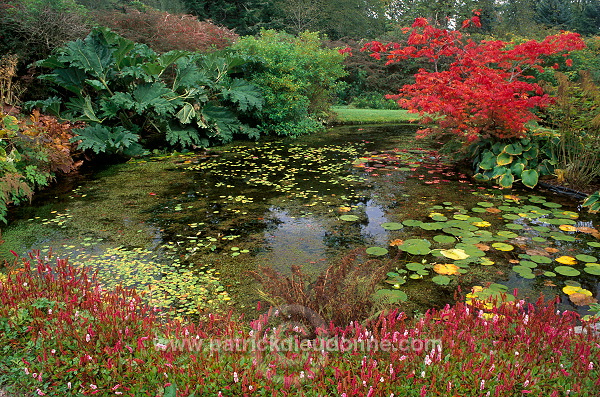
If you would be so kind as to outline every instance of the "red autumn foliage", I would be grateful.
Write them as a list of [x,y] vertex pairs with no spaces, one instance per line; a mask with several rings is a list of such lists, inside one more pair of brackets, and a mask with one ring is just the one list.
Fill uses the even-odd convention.
[[[403,30],[409,34],[406,43],[390,43],[370,42],[363,47],[363,51],[371,51],[371,56],[379,60],[383,55],[389,64],[411,59],[427,59],[431,64],[430,70],[421,68],[415,76],[416,82],[402,87],[399,94],[387,97],[397,100],[400,106],[421,115],[423,123],[434,123],[434,127],[419,130],[419,136],[425,136],[435,132],[449,132],[464,138],[469,142],[488,137],[505,138],[522,137],[525,132],[525,123],[536,118],[533,109],[547,107],[553,99],[545,93],[532,75],[536,71],[542,72],[545,60],[550,56],[560,54],[567,57],[569,51],[583,49],[585,45],[579,34],[566,32],[550,36],[539,42],[533,40],[518,44],[497,40],[483,40],[477,43],[458,30],[450,31],[431,26],[425,18],[417,18],[411,27]],[[462,24],[463,29],[472,25],[480,26],[479,18],[475,16]],[[566,59],[567,66],[572,65],[572,60]]]
[[234,43],[239,37],[235,32],[225,27],[218,26],[208,21],[199,21],[196,16],[156,11],[151,10],[142,12],[127,8],[125,12],[115,11],[110,13],[104,12],[97,14],[96,18],[100,24],[108,27],[130,40],[145,44],[160,53],[167,52],[171,50],[183,50],[205,52],[209,52],[225,48]]

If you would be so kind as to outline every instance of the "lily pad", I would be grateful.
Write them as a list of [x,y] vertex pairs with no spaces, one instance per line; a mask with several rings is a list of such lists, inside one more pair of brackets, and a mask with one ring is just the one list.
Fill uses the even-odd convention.
[[392,230],[399,230],[403,228],[405,226],[401,223],[395,222],[388,222],[380,224],[382,225],[380,226],[386,230],[394,231]]
[[515,248],[512,245],[504,243],[495,243],[491,245],[494,248],[501,251],[511,251]]
[[561,256],[557,258],[554,260],[562,264],[569,265],[573,265],[577,264],[577,260],[573,257],[569,256]]
[[469,256],[464,250],[460,249],[449,249],[447,250],[441,250],[440,253],[444,256],[450,259],[457,260],[465,259],[469,257]]
[[593,275],[599,275],[600,277],[600,266],[586,266],[583,270],[587,273]]
[[577,276],[581,274],[578,270],[568,266],[558,266],[554,268],[554,271],[559,274],[566,276],[573,276],[571,277]]
[[380,289],[373,294],[373,298],[376,300],[384,301],[385,303],[392,304],[404,302],[408,301],[408,296],[404,291],[398,290],[384,289]]
[[370,255],[378,256],[382,256],[387,254],[389,252],[387,249],[380,247],[370,247],[366,249],[366,253]]
[[531,255],[530,257],[531,261],[533,261],[539,264],[548,264],[552,262],[552,261],[549,257],[538,255]]
[[440,285],[447,285],[451,282],[451,278],[447,276],[443,275],[440,274],[432,278],[432,281],[437,284]]
[[451,236],[445,235],[437,235],[433,237],[433,240],[441,244],[445,244],[454,243],[456,240],[456,238]]
[[341,215],[339,218],[340,220],[350,222],[356,221],[360,219],[358,216],[354,215]]
[[584,262],[592,263],[597,261],[597,258],[593,256],[584,254],[578,254],[580,255],[576,255],[576,258],[581,261]]
[[425,269],[425,267],[422,263],[412,262],[407,264],[406,263],[406,268],[409,270],[417,272]]

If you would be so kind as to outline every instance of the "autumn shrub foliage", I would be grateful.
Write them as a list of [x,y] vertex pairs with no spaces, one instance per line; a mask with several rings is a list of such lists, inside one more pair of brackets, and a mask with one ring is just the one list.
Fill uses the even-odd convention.
[[570,389],[570,395],[587,396],[597,395],[600,390],[600,339],[592,333],[573,333],[579,316],[572,312],[556,312],[555,302],[541,300],[533,305],[522,301],[497,305],[487,305],[477,301],[429,311],[419,319],[411,320],[396,309],[366,324],[355,322],[342,326],[326,325],[313,340],[282,331],[278,311],[270,310],[253,320],[243,320],[230,315],[211,315],[201,320],[178,322],[143,304],[142,296],[133,290],[104,290],[89,271],[72,267],[64,260],[47,261],[38,256],[18,260],[0,283],[0,380],[9,393],[24,392],[30,395],[49,395],[71,396],[101,395],[189,397],[194,396],[430,396],[506,396],[529,395],[559,397]]
[[[371,52],[374,58],[386,58],[388,63],[401,62],[410,59],[427,59],[431,67],[420,69],[415,76],[415,83],[402,86],[399,94],[390,96],[398,101],[399,105],[421,115],[424,123],[434,124],[419,131],[420,136],[438,132],[452,133],[469,142],[484,138],[524,138],[527,122],[536,118],[534,109],[549,106],[552,100],[535,80],[535,73],[543,71],[546,59],[551,56],[564,55],[567,67],[573,63],[568,57],[569,51],[581,49],[586,45],[578,34],[566,32],[546,37],[542,42],[531,40],[519,44],[497,40],[484,40],[475,42],[459,30],[446,30],[432,26],[425,18],[417,18],[411,28],[404,29],[409,34],[406,42],[383,44],[379,42],[368,42],[363,49]],[[473,25],[480,26],[479,16],[475,16],[462,24],[463,29]]]
[[69,141],[74,137],[73,130],[77,125],[67,122],[60,122],[54,117],[43,115],[34,110],[29,117],[0,113],[0,220],[6,222],[7,206],[11,204],[19,204],[30,199],[37,188],[47,186],[59,174],[66,174],[76,169],[81,164],[73,160],[75,150],[74,144]]
[[208,21],[200,21],[196,16],[181,14],[176,14],[150,9],[143,11],[127,8],[123,11],[97,12],[95,18],[103,26],[108,27],[125,38],[138,43],[145,44],[157,52],[162,53],[174,50],[182,50],[204,52],[210,52],[228,47],[238,39],[238,35],[233,31],[225,27],[218,26]]

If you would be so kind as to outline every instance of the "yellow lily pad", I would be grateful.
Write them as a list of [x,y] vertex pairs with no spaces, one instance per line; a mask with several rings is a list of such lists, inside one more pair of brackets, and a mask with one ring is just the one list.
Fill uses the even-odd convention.
[[464,250],[460,249],[448,249],[446,250],[440,250],[440,253],[444,256],[450,259],[457,260],[465,259],[471,256],[467,254]]
[[568,285],[562,289],[565,294],[570,295],[575,293],[584,294],[582,295],[592,296],[592,292],[586,289],[580,287]]
[[577,261],[574,257],[568,256],[562,256],[555,259],[558,262],[567,265],[574,265],[578,262]]

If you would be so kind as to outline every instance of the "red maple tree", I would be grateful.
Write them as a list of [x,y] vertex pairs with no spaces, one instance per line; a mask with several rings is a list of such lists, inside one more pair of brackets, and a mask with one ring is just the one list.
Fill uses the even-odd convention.
[[[579,34],[567,32],[549,36],[540,42],[533,40],[518,44],[499,40],[484,40],[476,42],[458,30],[446,30],[431,26],[425,18],[417,18],[411,27],[404,30],[409,35],[405,44],[393,43],[385,44],[375,41],[367,43],[362,50],[372,52],[371,56],[379,59],[385,56],[388,64],[412,58],[426,59],[431,63],[430,69],[421,68],[415,76],[416,82],[402,87],[399,94],[386,96],[396,100],[400,106],[421,115],[421,121],[432,126],[418,131],[418,136],[425,136],[435,132],[449,132],[463,137],[468,143],[483,138],[519,138],[524,136],[526,123],[536,117],[532,109],[548,106],[553,99],[545,93],[532,74],[534,70],[542,71],[549,56],[560,54],[564,56],[569,67],[573,62],[567,58],[569,51],[583,49],[585,45]],[[479,16],[475,16],[463,22],[461,29],[471,26],[481,26]]]

